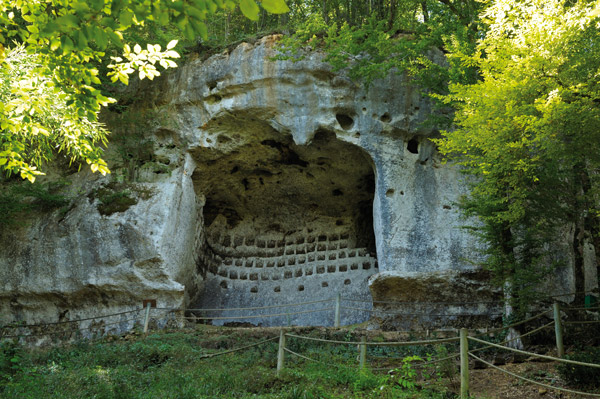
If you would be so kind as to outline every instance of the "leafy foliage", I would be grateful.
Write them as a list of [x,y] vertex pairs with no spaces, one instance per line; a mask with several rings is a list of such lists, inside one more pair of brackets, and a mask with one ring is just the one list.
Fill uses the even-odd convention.
[[71,202],[71,198],[63,194],[62,190],[68,183],[61,181],[43,183],[41,184],[23,184],[20,182],[5,186],[0,195],[0,227],[5,226],[10,226],[22,222],[21,216],[27,212],[38,210],[46,212],[61,208],[67,210]]
[[476,65],[483,79],[473,84],[454,83],[450,88],[452,93],[442,99],[456,108],[456,129],[446,131],[442,140],[437,141],[441,152],[462,165],[465,173],[472,176],[470,194],[464,198],[462,206],[468,216],[477,216],[484,225],[475,229],[489,246],[487,264],[525,304],[539,279],[552,270],[550,260],[544,255],[550,242],[559,236],[559,229],[572,224],[575,228],[574,241],[576,268],[582,264],[581,253],[584,241],[597,231],[597,177],[600,166],[600,58],[596,55],[599,45],[597,7],[584,1],[570,2],[560,0],[517,3],[499,0],[492,2],[483,16],[489,25],[486,37],[478,44],[475,55],[464,60],[469,65]]
[[426,89],[445,94],[449,78],[461,81],[472,81],[475,76],[471,68],[458,63],[459,56],[450,59],[448,65],[433,60],[432,51],[435,47],[456,50],[460,49],[462,53],[470,54],[478,37],[478,23],[477,14],[481,6],[478,2],[467,0],[454,2],[433,0],[425,1],[403,0],[394,0],[387,2],[356,2],[326,1],[321,4],[311,2],[306,11],[308,22],[299,26],[294,35],[282,38],[280,59],[301,59],[305,48],[321,48],[326,52],[328,60],[336,70],[347,69],[352,79],[363,80],[367,86],[375,79],[381,78],[393,70],[411,75]]
[[[557,364],[557,370],[561,378],[566,381],[569,385],[583,387],[600,385],[600,369],[591,367],[581,366],[563,363]],[[600,364],[600,348],[591,347],[583,351],[581,351],[565,356],[566,359],[587,363]]]
[[[82,159],[91,164],[94,171],[107,172],[106,164],[101,159],[101,152],[99,145],[106,143],[107,132],[96,120],[96,114],[90,115],[75,107],[64,92],[57,91],[50,77],[37,73],[42,64],[39,54],[28,54],[23,44],[8,50],[0,74],[0,165],[9,173],[20,173],[21,177],[33,182],[36,176],[41,174],[36,165],[52,159],[55,151],[62,151],[72,160]],[[96,97],[103,105],[111,102],[105,97]]]
[[[130,73],[138,72],[140,78],[159,76],[156,64],[168,69],[175,65],[171,59],[179,56],[174,50],[176,42],[170,42],[164,52],[156,45],[149,45],[144,50],[139,46],[130,47],[123,42],[124,32],[149,20],[163,27],[171,23],[181,29],[187,38],[191,40],[198,36],[207,38],[207,28],[204,21],[220,9],[233,10],[239,4],[245,16],[254,20],[258,18],[258,7],[254,0],[183,0],[150,2],[138,0],[52,0],[43,2],[22,0],[0,0],[0,82],[2,101],[0,105],[0,167],[9,174],[16,173],[33,182],[39,174],[43,162],[50,160],[57,151],[65,152],[73,161],[86,161],[92,169],[103,174],[108,173],[107,165],[101,157],[101,146],[106,143],[106,131],[97,123],[99,110],[115,100],[102,93],[99,71],[94,65],[101,64],[106,51],[112,49],[124,50],[123,57],[114,55],[111,76],[112,80],[127,83]],[[261,5],[269,12],[281,13],[289,10],[283,0],[265,0]],[[14,68],[15,57],[22,60],[28,57],[28,67],[23,74]],[[54,109],[52,100],[57,100],[58,110]]]

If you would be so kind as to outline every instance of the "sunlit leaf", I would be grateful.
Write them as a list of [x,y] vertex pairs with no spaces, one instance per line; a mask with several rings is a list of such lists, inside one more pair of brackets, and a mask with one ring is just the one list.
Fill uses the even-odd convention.
[[173,40],[172,40],[167,44],[166,49],[169,50],[174,49],[178,42],[179,41],[175,39]]
[[261,0],[261,5],[266,11],[270,13],[277,14],[286,13],[290,11],[289,7],[287,5],[284,0]]
[[240,0],[240,9],[244,15],[246,17],[251,20],[255,20],[254,21],[258,20],[259,16],[260,9],[254,0]]

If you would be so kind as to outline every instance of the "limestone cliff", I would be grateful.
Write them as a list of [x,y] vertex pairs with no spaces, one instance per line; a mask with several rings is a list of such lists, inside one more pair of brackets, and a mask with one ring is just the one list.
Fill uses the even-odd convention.
[[[475,241],[463,228],[455,202],[466,189],[456,168],[442,163],[434,145],[427,139],[438,134],[434,128],[424,128],[422,122],[433,112],[429,101],[402,75],[392,74],[367,89],[334,72],[318,53],[310,53],[302,62],[274,61],[274,35],[203,60],[194,57],[165,79],[138,94],[136,108],[152,108],[157,116],[144,135],[151,140],[153,161],[136,166],[135,181],[128,189],[136,203],[114,213],[100,212],[99,190],[114,189],[124,174],[113,164],[113,177],[102,178],[84,173],[72,175],[73,187],[83,194],[65,215],[54,214],[36,218],[17,231],[3,231],[0,253],[0,306],[3,323],[18,321],[29,323],[67,320],[141,307],[143,299],[156,300],[159,308],[231,308],[323,300],[340,295],[366,303],[345,306],[371,309],[371,300],[401,299],[415,302],[447,300],[457,291],[457,299],[486,300],[494,295],[486,286],[486,276],[466,261],[478,258]],[[301,313],[315,305],[293,307],[296,316],[240,319],[262,325],[297,324],[330,325],[332,312]],[[372,312],[344,309],[342,324],[367,321]],[[195,312],[199,316],[222,317],[237,313]],[[132,320],[109,327],[117,331],[132,328]],[[486,317],[489,308],[470,307],[468,311]],[[418,287],[419,296],[410,296],[411,287]],[[382,312],[374,321],[384,322],[387,316]]]

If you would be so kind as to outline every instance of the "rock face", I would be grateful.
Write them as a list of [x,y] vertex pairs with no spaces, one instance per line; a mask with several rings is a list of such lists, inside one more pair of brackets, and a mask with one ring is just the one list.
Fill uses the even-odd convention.
[[[129,189],[138,202],[109,216],[98,211],[99,198],[80,198],[67,214],[41,217],[16,232],[3,231],[3,242],[13,243],[0,249],[0,305],[4,322],[60,321],[141,307],[143,299],[156,300],[159,308],[189,309],[259,307],[253,311],[192,311],[196,316],[211,318],[214,323],[243,322],[266,325],[297,324],[329,325],[333,323],[332,299],[342,294],[342,325],[366,321],[372,313],[372,297],[378,301],[406,299],[421,302],[470,297],[474,285],[465,283],[460,276],[477,274],[468,260],[478,259],[474,239],[464,230],[455,203],[466,189],[455,166],[443,165],[430,140],[438,132],[421,124],[433,112],[430,104],[406,78],[396,74],[374,83],[369,90],[332,71],[319,54],[310,52],[302,62],[273,61],[275,37],[271,36],[204,60],[193,59],[139,96],[139,107],[157,108],[160,117],[146,136],[153,135],[154,162],[162,158],[170,173],[159,173],[147,165],[139,167],[136,184]],[[110,179],[76,175],[74,187],[90,194],[110,185]],[[483,280],[477,285],[478,299],[492,298]],[[471,307],[469,311],[485,315],[489,308]],[[116,326],[116,330],[131,328],[132,320]],[[376,313],[376,319],[385,325],[389,317]],[[320,302],[289,307],[273,306],[305,302]],[[293,315],[264,317],[258,315],[283,313]],[[304,313],[310,309],[324,309],[315,313]],[[458,305],[457,314],[466,311]]]

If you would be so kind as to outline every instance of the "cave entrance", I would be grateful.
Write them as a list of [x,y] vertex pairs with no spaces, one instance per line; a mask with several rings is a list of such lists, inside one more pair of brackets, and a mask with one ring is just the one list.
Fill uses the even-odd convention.
[[[197,156],[199,165],[193,176],[197,194],[205,198],[202,214],[205,241],[199,250],[203,251],[199,267],[205,275],[204,288],[194,308],[225,308],[258,307],[332,299],[339,293],[344,297],[367,302],[356,307],[371,308],[371,298],[367,283],[368,278],[377,271],[375,236],[373,228],[373,203],[375,179],[371,160],[362,149],[337,139],[334,133],[319,131],[308,146],[296,146],[290,137],[283,138],[280,134],[253,140],[224,152],[204,148]],[[308,310],[330,308],[334,303],[323,303],[255,311],[256,315],[267,314],[296,313],[288,316],[212,320],[216,324],[243,322],[264,325],[333,325],[333,312],[324,310],[313,313],[303,313]],[[369,313],[345,309],[342,315],[342,324],[362,322],[368,319]],[[248,315],[249,311],[233,312],[201,314],[206,317],[234,317]]]

